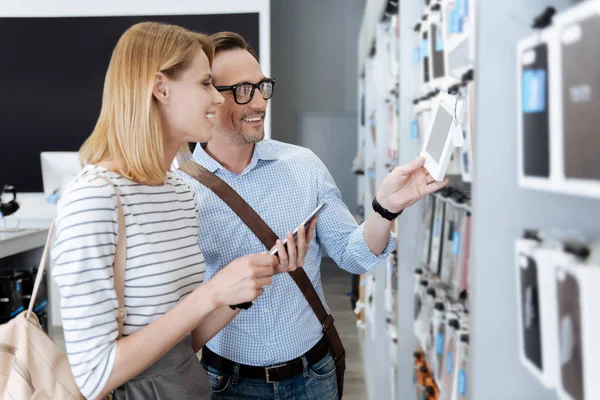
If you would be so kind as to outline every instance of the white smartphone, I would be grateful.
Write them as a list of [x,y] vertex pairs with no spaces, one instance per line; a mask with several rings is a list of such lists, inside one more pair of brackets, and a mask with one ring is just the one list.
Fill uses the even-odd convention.
[[[307,230],[310,224],[316,216],[326,208],[327,204],[328,203],[322,203],[303,221],[301,225],[305,225],[304,226]],[[278,253],[277,247],[274,247],[270,252],[271,255],[277,255]],[[298,231],[298,227],[293,231],[293,236],[295,240],[297,237]],[[283,241],[283,245],[286,246],[287,244],[287,239],[286,237]]]

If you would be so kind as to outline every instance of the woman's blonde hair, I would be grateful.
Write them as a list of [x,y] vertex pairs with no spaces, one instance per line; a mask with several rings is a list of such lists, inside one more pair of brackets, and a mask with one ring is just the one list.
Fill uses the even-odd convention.
[[153,89],[156,73],[161,72],[171,79],[175,79],[188,68],[200,48],[205,52],[212,67],[214,48],[208,36],[190,31],[181,27],[161,23],[145,22],[134,25],[122,35],[113,52],[106,75],[100,116],[92,133],[80,149],[80,159],[83,164],[93,164],[109,159],[115,164],[115,171],[127,178],[140,183],[151,185],[163,184],[167,178],[164,165],[163,134],[156,101],[153,95]]

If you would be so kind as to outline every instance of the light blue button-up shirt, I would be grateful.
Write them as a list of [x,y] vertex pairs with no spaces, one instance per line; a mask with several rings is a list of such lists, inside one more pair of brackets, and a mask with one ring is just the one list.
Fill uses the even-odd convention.
[[[231,173],[210,156],[198,145],[193,155],[194,160],[224,180],[246,200],[280,238],[297,227],[320,203],[327,202],[328,206],[319,216],[316,233],[307,253],[304,268],[324,304],[320,270],[323,246],[339,266],[352,273],[365,273],[387,255],[391,249],[391,237],[383,254],[377,257],[368,248],[364,239],[364,225],[359,226],[341,198],[341,194],[328,170],[319,158],[309,149],[270,140],[266,140],[257,144],[250,163],[241,174]],[[302,294],[290,276],[285,273],[277,275],[251,308],[243,311],[207,344],[210,349],[221,356],[242,364],[264,366],[281,363],[299,357],[315,345],[323,336],[322,327]],[[265,247],[228,206],[211,191],[186,174],[180,172],[181,176],[196,193],[199,213],[199,245],[206,259],[206,281],[236,258],[266,251]]]

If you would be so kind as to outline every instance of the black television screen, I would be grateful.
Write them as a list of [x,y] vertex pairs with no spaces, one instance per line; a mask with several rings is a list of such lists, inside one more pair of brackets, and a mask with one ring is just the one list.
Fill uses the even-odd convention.
[[13,184],[19,192],[43,192],[40,159],[40,151],[76,151],[93,130],[100,111],[105,74],[113,49],[122,33],[137,22],[152,21],[171,23],[196,31],[209,34],[225,30],[237,32],[249,41],[250,45],[259,53],[259,13],[242,14],[92,17],[34,18],[0,18],[0,87],[3,91],[0,100],[0,187],[6,184]]

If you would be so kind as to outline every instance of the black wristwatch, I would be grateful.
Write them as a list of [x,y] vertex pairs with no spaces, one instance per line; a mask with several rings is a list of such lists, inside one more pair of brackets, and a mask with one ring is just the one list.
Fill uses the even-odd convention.
[[373,210],[383,217],[384,218],[390,221],[392,221],[402,214],[403,210],[397,213],[393,213],[386,209],[380,205],[375,197],[373,200],[372,205]]

